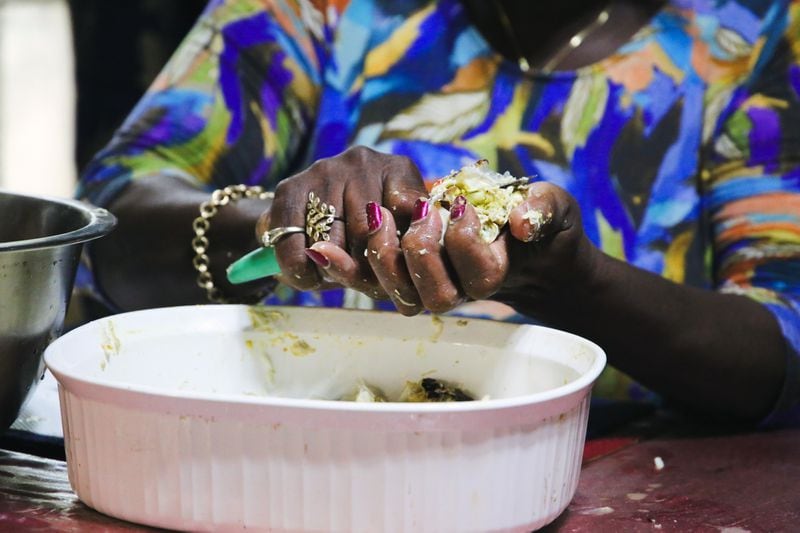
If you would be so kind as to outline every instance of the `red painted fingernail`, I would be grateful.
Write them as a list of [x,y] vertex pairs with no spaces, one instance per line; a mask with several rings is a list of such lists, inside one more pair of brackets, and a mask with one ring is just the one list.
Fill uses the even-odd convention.
[[330,260],[321,253],[315,250],[311,249],[305,249],[305,254],[315,263],[319,266],[323,268],[328,268],[330,265]]
[[366,212],[369,232],[373,232],[377,230],[381,227],[382,223],[382,213],[379,205],[375,202],[370,202],[366,204]]
[[427,216],[429,209],[429,205],[428,201],[422,198],[420,198],[415,201],[413,208],[412,217],[412,222],[418,221]]
[[456,221],[464,215],[467,203],[466,198],[460,194],[455,200],[452,207],[451,206],[450,217],[451,221]]

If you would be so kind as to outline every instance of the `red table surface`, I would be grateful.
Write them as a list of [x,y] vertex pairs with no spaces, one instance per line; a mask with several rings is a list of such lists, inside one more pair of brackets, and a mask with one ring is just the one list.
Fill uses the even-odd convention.
[[[658,439],[636,443],[595,461],[584,463],[577,492],[567,510],[545,530],[558,532],[587,531],[597,532],[680,531],[727,533],[800,531],[800,430],[782,431],[702,438]],[[655,463],[656,456],[663,460],[663,468],[658,470]]]
[[[601,439],[587,443],[583,469],[576,495],[566,511],[544,531],[551,532],[589,531],[593,532],[682,531],[741,533],[747,532],[800,531],[800,431],[782,431],[700,438],[657,439],[641,441],[629,438]],[[116,532],[153,530],[107,517],[81,504],[70,488],[64,462],[0,450],[0,531]],[[654,463],[657,456],[663,460],[664,466],[660,471]]]

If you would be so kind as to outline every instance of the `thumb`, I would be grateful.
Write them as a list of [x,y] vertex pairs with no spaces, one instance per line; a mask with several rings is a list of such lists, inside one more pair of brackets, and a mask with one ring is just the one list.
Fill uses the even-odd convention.
[[558,233],[568,230],[576,224],[580,227],[580,214],[569,193],[557,186],[543,182],[537,182],[531,185],[527,197],[523,203],[513,209],[509,218],[509,228],[512,235],[517,239],[524,242],[538,242],[554,236]]

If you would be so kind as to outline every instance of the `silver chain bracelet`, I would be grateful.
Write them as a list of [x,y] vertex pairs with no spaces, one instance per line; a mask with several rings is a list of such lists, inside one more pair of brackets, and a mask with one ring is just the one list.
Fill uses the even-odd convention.
[[[233,185],[213,191],[209,200],[199,205],[199,216],[195,218],[192,225],[195,235],[191,243],[195,255],[192,262],[195,269],[198,273],[196,280],[197,285],[206,291],[206,295],[209,301],[216,303],[233,303],[232,299],[226,298],[215,284],[213,277],[210,271],[210,259],[208,254],[209,242],[207,235],[211,225],[211,220],[218,212],[220,208],[230,203],[234,203],[244,198],[266,200],[274,197],[274,193],[266,191],[260,186]],[[258,300],[265,295],[258,295]]]

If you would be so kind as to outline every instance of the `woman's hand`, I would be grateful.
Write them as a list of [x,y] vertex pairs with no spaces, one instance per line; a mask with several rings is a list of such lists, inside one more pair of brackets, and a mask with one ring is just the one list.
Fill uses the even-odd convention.
[[511,212],[508,238],[511,269],[505,282],[493,298],[505,302],[525,314],[549,321],[556,308],[563,308],[562,300],[573,297],[590,290],[601,278],[605,255],[593,245],[584,232],[581,211],[574,197],[562,188],[543,182],[536,182],[531,185],[527,200]]
[[[404,157],[383,154],[363,147],[355,147],[336,157],[319,160],[304,171],[282,181],[277,188],[270,211],[263,214],[257,225],[256,232],[260,236],[269,228],[296,226],[305,228],[306,222],[308,196],[311,191],[323,202],[334,207],[337,219],[332,223],[329,241],[320,241],[307,249],[307,236],[302,233],[291,234],[281,239],[275,244],[282,282],[301,290],[322,289],[339,285],[353,288],[375,298],[398,297],[383,290],[385,284],[377,279],[365,255],[370,226],[364,206],[370,203],[383,205],[393,216],[393,224],[403,231],[408,226],[414,202],[428,193],[415,165]],[[394,270],[400,274],[405,272],[399,256]]]
[[[450,221],[444,229],[441,215],[425,199],[428,193],[422,188],[412,188],[412,193],[403,195],[401,205],[388,203],[380,198],[395,199],[398,195],[376,192],[358,195],[348,209],[347,240],[350,247],[349,254],[342,248],[340,232],[331,232],[332,242],[315,242],[303,256],[296,247],[302,245],[302,236],[296,239],[291,252],[296,254],[298,268],[286,282],[300,288],[323,286],[330,283],[354,288],[376,298],[390,297],[402,314],[412,315],[426,309],[438,313],[449,311],[467,299],[478,300],[493,297],[519,307],[530,314],[560,293],[564,287],[574,288],[581,281],[586,280],[598,253],[583,233],[579,209],[574,199],[564,189],[545,183],[531,184],[527,200],[512,211],[508,229],[493,243],[484,243],[479,236],[480,223],[474,209],[465,202],[456,202],[451,208]],[[323,162],[332,169],[324,171],[314,167],[293,179],[306,182],[303,186],[291,185],[296,198],[307,196],[309,183],[352,167],[353,153]],[[356,160],[370,165],[401,165],[398,176],[412,176],[417,184],[418,172],[406,161],[364,150]],[[360,210],[357,201],[369,200]],[[357,182],[360,191],[366,190],[362,181]],[[312,285],[302,285],[303,280],[310,280]],[[314,185],[322,191],[326,185]],[[343,229],[341,225],[334,224],[334,229]],[[307,261],[310,256],[317,266]]]
[[[572,289],[588,279],[599,251],[590,243],[583,232],[579,208],[576,202],[566,191],[553,185],[541,182],[531,185],[527,199],[512,211],[507,229],[492,243],[484,243],[480,237],[480,223],[474,209],[464,201],[456,201],[450,210],[449,224],[443,228],[442,217],[425,200],[417,200],[409,229],[398,239],[391,211],[368,205],[377,215],[368,243],[368,261],[386,293],[403,295],[406,302],[420,302],[424,308],[437,313],[448,311],[467,299],[478,300],[494,297],[521,308],[529,314],[559,295],[566,288]],[[397,306],[406,315],[420,310],[415,306],[402,305]],[[398,268],[397,255],[404,257],[404,268]],[[445,238],[440,245],[443,229]]]

